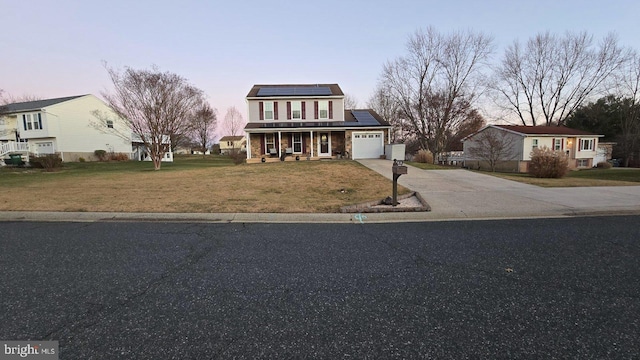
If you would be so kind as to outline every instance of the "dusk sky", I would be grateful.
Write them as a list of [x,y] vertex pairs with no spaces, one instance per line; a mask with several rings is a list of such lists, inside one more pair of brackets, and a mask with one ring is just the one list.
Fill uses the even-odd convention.
[[438,1],[358,1],[343,0],[313,1],[187,1],[138,1],[0,0],[0,89],[13,96],[30,95],[49,98],[91,93],[100,96],[100,92],[110,90],[111,84],[102,62],[119,69],[127,66],[140,69],[156,65],[162,70],[177,73],[205,92],[211,105],[223,116],[228,107],[235,106],[246,116],[245,96],[254,83],[338,83],[345,92],[355,97],[363,107],[375,86],[385,62],[404,54],[406,39],[418,28],[432,26],[442,33],[468,29],[494,36],[496,48],[494,59],[499,59],[505,46],[518,39],[522,42],[540,32],[586,31],[600,39],[611,31],[617,34],[621,45],[640,50],[640,0],[584,1],[567,0],[505,1],[500,0]]

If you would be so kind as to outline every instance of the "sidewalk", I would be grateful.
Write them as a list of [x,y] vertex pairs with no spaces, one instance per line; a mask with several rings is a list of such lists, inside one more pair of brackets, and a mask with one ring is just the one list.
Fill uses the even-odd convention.
[[[640,214],[640,186],[557,188],[544,188],[465,170],[424,170],[408,165],[408,174],[399,177],[398,183],[421,194],[432,208],[432,216],[443,219],[453,219],[472,218],[476,219],[491,218],[556,217],[556,216],[618,214]],[[392,180],[392,161],[388,160],[359,160],[360,163]]]

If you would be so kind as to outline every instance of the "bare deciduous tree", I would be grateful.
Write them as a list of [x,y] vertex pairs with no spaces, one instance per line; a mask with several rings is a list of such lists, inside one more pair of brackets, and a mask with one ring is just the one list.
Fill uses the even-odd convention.
[[469,152],[470,158],[486,161],[489,165],[491,171],[494,173],[498,164],[515,159],[517,155],[515,147],[516,142],[516,138],[512,135],[504,131],[500,131],[489,127],[474,136],[471,145],[465,150]]
[[351,94],[345,93],[344,96],[344,108],[348,110],[358,109],[359,107],[359,102],[357,98]]
[[449,34],[441,34],[431,27],[424,31],[419,29],[409,38],[406,55],[386,64],[383,69],[382,82],[393,100],[398,104],[400,116],[408,122],[422,149],[429,150],[437,156],[443,150],[446,143],[446,134],[460,122],[465,120],[465,115],[480,93],[479,89],[482,65],[489,59],[492,51],[492,38],[480,33],[464,32],[456,32]]
[[608,77],[625,62],[629,53],[618,46],[616,37],[611,34],[605,37],[598,46],[594,45],[593,37],[585,32],[579,33],[567,33],[563,36],[558,36],[548,32],[539,34],[529,40],[524,48],[517,40],[507,48],[501,62],[496,71],[493,87],[497,104],[515,115],[523,125],[545,125],[562,124],[566,118],[603,84]]
[[622,114],[619,120],[619,124],[618,145],[624,157],[624,166],[628,168],[631,157],[640,149],[640,55],[634,51],[629,62],[627,62],[616,75],[617,91],[619,97],[621,98]]
[[135,135],[141,139],[153,162],[155,171],[161,168],[161,160],[169,150],[171,136],[181,133],[187,126],[195,110],[199,108],[203,101],[203,92],[190,84],[182,77],[173,73],[159,71],[155,66],[150,70],[138,70],[127,68],[121,72],[105,66],[114,85],[114,93],[101,93],[107,103],[120,119],[126,123],[126,130],[130,129]]
[[406,121],[399,114],[398,104],[391,96],[388,92],[383,83],[380,83],[366,105],[375,111],[385,120],[390,123],[392,127],[391,136],[391,141],[394,143],[404,143],[409,136],[410,130]]
[[2,89],[0,89],[0,105],[5,105],[14,103],[27,102],[33,101],[42,100],[42,98],[36,95],[30,94],[24,94],[20,96],[13,96],[7,93]]
[[213,108],[207,103],[203,102],[199,109],[197,109],[192,119],[190,128],[194,142],[202,153],[204,155],[211,144],[212,143],[217,123],[217,110]]
[[223,129],[224,135],[240,136],[245,125],[245,123],[242,115],[235,106],[231,106],[233,107],[228,108],[224,117],[223,124]]

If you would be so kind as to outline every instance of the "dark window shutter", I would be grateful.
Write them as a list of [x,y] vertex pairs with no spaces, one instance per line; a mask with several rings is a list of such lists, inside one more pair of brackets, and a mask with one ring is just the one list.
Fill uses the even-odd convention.
[[306,119],[306,105],[305,107],[306,102],[302,100],[301,105],[302,119]]
[[579,145],[579,149],[577,150],[581,151],[582,149],[582,143],[581,139],[578,139]]
[[552,138],[552,145],[551,150],[554,151],[555,151],[555,138]]
[[291,102],[289,101],[286,102],[287,112],[287,120],[291,120],[292,116],[291,115]]
[[[259,102],[259,120],[264,120],[264,104],[261,100],[261,102]],[[264,137],[263,138],[264,140]]]
[[314,119],[318,119],[318,114],[319,110],[318,105],[318,101],[314,101]]
[[291,133],[289,133],[288,142],[288,147],[293,149],[293,134]]
[[266,154],[265,149],[265,134],[261,134],[260,141],[261,139],[260,154],[262,155]]
[[274,120],[278,120],[278,102],[276,101],[274,101],[273,105],[274,117],[273,115]]
[[561,144],[561,150],[564,150],[564,139],[562,139]]
[[302,145],[302,153],[305,154],[306,154],[306,138],[307,138],[305,134],[304,133],[301,135]]
[[274,142],[276,150],[276,152],[279,148],[280,150],[280,144],[279,139],[276,132],[275,134],[274,132],[273,136],[274,138]]
[[330,100],[328,104],[329,110],[329,116],[328,114],[329,119],[333,119],[333,102],[331,101]]
[[24,130],[27,130],[26,115],[24,114],[22,115],[23,119],[23,126]]

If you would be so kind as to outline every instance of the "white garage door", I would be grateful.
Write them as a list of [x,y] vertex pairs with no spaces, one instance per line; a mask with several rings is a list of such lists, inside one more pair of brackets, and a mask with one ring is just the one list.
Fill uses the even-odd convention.
[[383,132],[354,132],[352,135],[352,143],[353,159],[379,158],[380,156],[384,154],[384,149]]
[[54,153],[54,149],[53,142],[38,142],[40,143],[36,143],[37,149],[37,153],[40,154],[52,154]]

